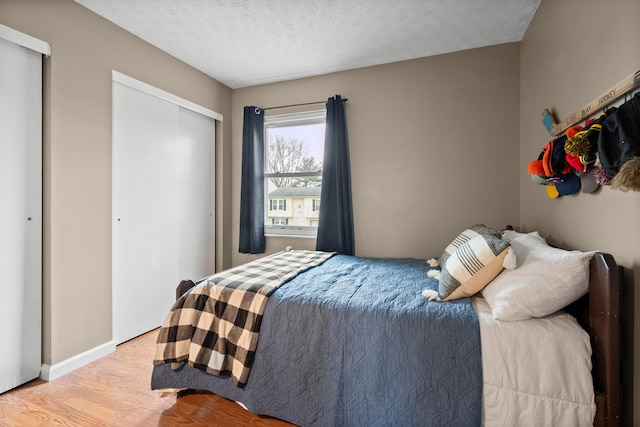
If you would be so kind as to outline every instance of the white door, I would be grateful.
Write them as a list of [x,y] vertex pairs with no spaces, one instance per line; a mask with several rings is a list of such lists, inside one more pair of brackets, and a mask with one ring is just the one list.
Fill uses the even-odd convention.
[[113,136],[113,240],[112,245],[113,317],[114,339],[118,344],[155,328],[160,325],[174,297],[174,291],[178,275],[178,266],[176,262],[179,253],[177,219],[178,206],[175,202],[177,195],[177,165],[179,129],[176,117],[180,107],[118,83],[114,83]]
[[42,295],[41,262],[42,208],[41,204],[42,156],[42,75],[41,54],[0,38],[0,296],[0,324],[2,328],[2,350],[0,354],[0,393],[15,387],[39,376],[41,365],[41,301]]
[[112,252],[113,314],[113,339],[118,344],[160,326],[175,300],[175,288],[181,279],[198,279],[214,273],[214,137],[214,120],[169,101],[114,81],[113,94],[113,242]]
[[215,185],[214,166],[215,149],[212,139],[216,133],[213,119],[185,108],[181,107],[180,112],[179,178],[178,182],[179,202],[179,237],[180,241],[179,272],[179,280],[186,279],[197,280],[213,274],[215,267],[215,214],[214,210],[215,202]]

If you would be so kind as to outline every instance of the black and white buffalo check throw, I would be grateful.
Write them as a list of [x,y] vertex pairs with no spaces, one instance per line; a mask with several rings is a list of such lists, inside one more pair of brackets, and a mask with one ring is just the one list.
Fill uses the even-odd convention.
[[171,363],[174,370],[186,363],[193,367],[215,375],[229,374],[236,385],[241,388],[246,384],[255,354],[262,317],[269,295],[280,286],[300,273],[324,262],[334,254],[328,252],[293,250],[278,253],[211,276],[201,282],[176,301],[160,329],[155,351],[154,365]]

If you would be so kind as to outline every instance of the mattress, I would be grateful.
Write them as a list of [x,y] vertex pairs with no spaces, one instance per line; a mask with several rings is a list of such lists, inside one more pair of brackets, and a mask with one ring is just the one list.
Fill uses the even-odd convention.
[[483,426],[551,426],[576,427],[592,425],[596,410],[591,367],[591,348],[589,336],[571,315],[561,311],[545,317],[513,322],[498,321],[492,316],[490,307],[482,297],[473,297],[473,304],[480,322],[483,378]]

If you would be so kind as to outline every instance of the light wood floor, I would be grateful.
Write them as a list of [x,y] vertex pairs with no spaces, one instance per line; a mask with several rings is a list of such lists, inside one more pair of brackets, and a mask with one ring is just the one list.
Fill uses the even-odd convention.
[[0,395],[0,426],[117,426],[121,427],[138,426],[239,426],[289,427],[293,424],[266,417],[260,417],[249,413],[233,402],[212,394],[192,394],[177,399],[173,397],[161,397],[158,392],[150,390],[153,350],[157,334],[156,330],[118,346],[116,352],[95,362],[78,369],[60,378],[50,382],[35,380],[15,389]]

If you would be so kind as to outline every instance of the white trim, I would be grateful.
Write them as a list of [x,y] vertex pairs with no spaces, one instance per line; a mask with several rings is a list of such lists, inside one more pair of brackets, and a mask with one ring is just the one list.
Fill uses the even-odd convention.
[[216,120],[222,122],[224,117],[221,114],[180,97],[126,75],[112,69],[112,81],[119,83],[151,95],[165,100]]
[[326,108],[320,110],[316,109],[308,111],[267,116],[264,117],[264,125],[265,129],[268,128],[287,127],[326,123]]
[[51,54],[51,48],[50,44],[26,34],[20,32],[4,25],[0,24],[0,38],[4,39],[11,42],[40,53],[50,57]]
[[40,378],[46,381],[52,381],[72,371],[110,354],[116,351],[116,346],[114,341],[111,341],[65,360],[52,366],[47,364],[43,364],[41,369]]

